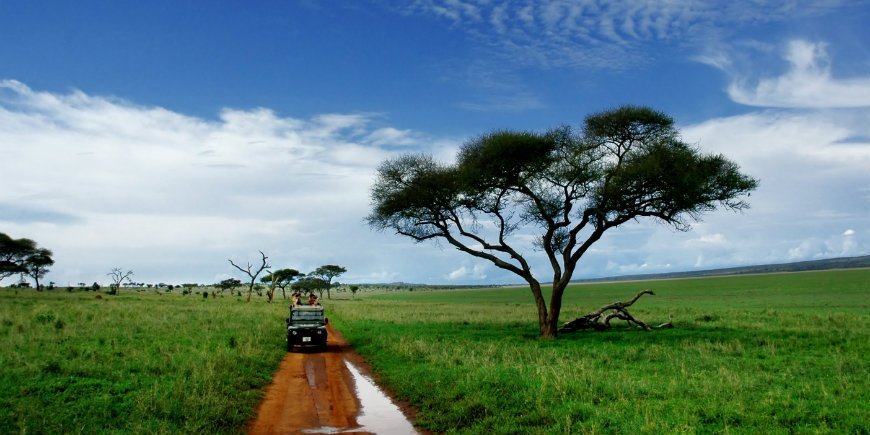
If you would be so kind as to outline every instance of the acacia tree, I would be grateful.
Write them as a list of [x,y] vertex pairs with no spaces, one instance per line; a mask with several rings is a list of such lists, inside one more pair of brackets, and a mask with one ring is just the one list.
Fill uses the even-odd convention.
[[[326,286],[327,295],[328,299],[331,299],[331,295],[330,291],[332,284],[332,280],[346,272],[346,268],[336,265],[324,265],[319,267],[314,271],[308,274],[309,275],[320,279],[327,283]],[[322,289],[321,291],[321,297],[322,295]]]
[[49,269],[54,263],[54,260],[50,257],[54,254],[50,250],[43,248],[39,248],[30,253],[23,261],[21,265],[23,270],[21,275],[26,275],[35,280],[35,289],[40,290],[39,280],[45,276]]
[[0,280],[22,272],[21,266],[21,262],[26,256],[28,251],[35,249],[37,243],[29,239],[14,239],[4,233],[0,233]]
[[54,263],[52,251],[38,247],[35,241],[26,238],[14,239],[4,233],[0,233],[0,280],[16,274],[33,278],[35,282],[35,289],[40,290],[39,280],[45,276],[49,269]]
[[251,297],[254,285],[257,277],[263,270],[271,268],[271,267],[267,262],[268,257],[261,251],[259,251],[261,255],[262,259],[262,263],[260,267],[254,273],[253,268],[254,267],[249,261],[245,269],[237,265],[230,259],[228,259],[229,263],[236,268],[250,277],[249,290],[246,302],[250,302]]
[[[703,214],[719,207],[741,211],[749,206],[741,197],[757,187],[757,180],[741,173],[737,164],[720,155],[704,154],[681,140],[671,117],[646,107],[625,106],[587,116],[579,134],[566,126],[543,133],[498,131],[465,142],[454,165],[438,164],[430,155],[405,155],[382,162],[372,192],[373,210],[366,220],[376,230],[390,230],[418,241],[441,240],[472,256],[486,260],[521,277],[528,284],[536,304],[541,337],[556,337],[563,295],[582,256],[609,230],[632,220],[652,218],[684,231]],[[552,274],[552,292],[548,304],[529,263],[517,246],[530,231],[535,231],[535,247],[546,255]]]
[[24,238],[20,239],[14,239],[4,233],[0,233],[0,280],[10,276],[20,274],[24,272],[23,262],[27,257],[37,249],[36,244],[33,240]]
[[129,278],[133,275],[133,270],[127,270],[126,272],[121,268],[115,268],[111,269],[113,270],[107,274],[111,278],[112,282],[110,286],[110,294],[117,294],[121,286],[124,281],[130,282],[133,281]]
[[297,270],[288,268],[286,269],[280,269],[269,273],[260,279],[262,283],[271,283],[273,290],[274,286],[281,287],[283,299],[286,299],[286,287],[292,283],[297,278],[303,276],[303,274]]
[[242,285],[241,280],[234,278],[230,278],[221,281],[215,285],[220,289],[221,294],[224,291],[229,290],[231,294],[235,288]]
[[292,284],[291,288],[298,291],[305,292],[310,292],[317,291],[322,300],[323,292],[328,288],[329,284],[324,280],[320,278],[312,276],[310,274],[302,278]]

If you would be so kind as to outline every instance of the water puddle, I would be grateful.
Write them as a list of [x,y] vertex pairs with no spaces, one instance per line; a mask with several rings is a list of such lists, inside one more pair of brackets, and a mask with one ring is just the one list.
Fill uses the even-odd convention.
[[356,418],[357,427],[349,428],[322,427],[315,429],[304,430],[304,433],[319,434],[365,433],[376,434],[417,435],[418,433],[410,422],[402,412],[380,388],[368,377],[362,374],[352,363],[345,359],[344,363],[354,382],[357,396],[360,406],[359,413]]
[[345,360],[345,364],[350,372],[354,380],[360,404],[360,412],[357,418],[357,423],[361,426],[358,430],[378,434],[418,434],[413,426],[402,412],[381,389],[376,386],[368,377],[364,375],[349,361]]

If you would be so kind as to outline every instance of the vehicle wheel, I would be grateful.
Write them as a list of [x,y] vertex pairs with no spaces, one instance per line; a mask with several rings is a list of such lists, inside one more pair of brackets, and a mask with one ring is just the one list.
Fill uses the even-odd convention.
[[288,337],[287,344],[287,350],[288,352],[292,352],[293,350],[293,346],[292,342],[291,342]]

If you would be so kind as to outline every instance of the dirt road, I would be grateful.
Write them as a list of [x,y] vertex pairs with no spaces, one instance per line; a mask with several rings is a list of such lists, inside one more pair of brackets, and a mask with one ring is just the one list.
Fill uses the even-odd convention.
[[[353,352],[344,339],[329,325],[328,346],[326,352],[308,353],[288,353],[280,365],[258,409],[257,416],[247,427],[250,434],[333,433],[359,433],[396,432],[413,433],[413,428],[399,408],[392,404],[398,416],[390,416],[391,412],[384,414],[389,405],[379,404],[366,406],[367,399],[358,395],[359,391],[369,391],[373,384],[358,373],[367,371],[361,358]],[[369,422],[361,422],[366,414],[369,414]],[[378,415],[376,423],[370,420],[373,415]],[[392,419],[405,420],[401,422],[386,421]],[[349,370],[348,363],[354,371]]]

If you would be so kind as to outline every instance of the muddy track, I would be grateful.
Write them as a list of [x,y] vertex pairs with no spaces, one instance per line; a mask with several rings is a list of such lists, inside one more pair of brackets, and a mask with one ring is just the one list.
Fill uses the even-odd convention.
[[[383,409],[366,409],[365,402],[359,395],[360,387],[368,387],[369,379],[356,379],[346,364],[352,364],[354,371],[368,374],[368,369],[361,357],[354,352],[340,335],[328,324],[329,336],[327,351],[308,353],[304,352],[288,353],[281,363],[258,409],[256,418],[247,427],[249,434],[339,433],[377,433],[376,425],[360,423],[366,413],[373,415],[382,413]],[[413,431],[405,415],[412,414],[406,406],[393,405],[398,416],[393,418],[406,420],[397,424],[389,422],[383,430],[392,432],[394,427]]]

